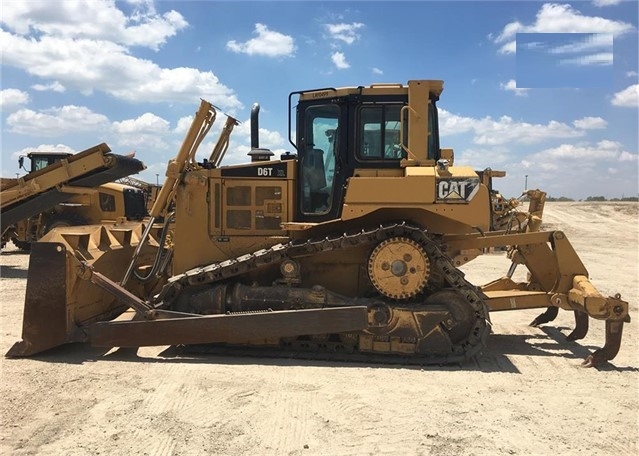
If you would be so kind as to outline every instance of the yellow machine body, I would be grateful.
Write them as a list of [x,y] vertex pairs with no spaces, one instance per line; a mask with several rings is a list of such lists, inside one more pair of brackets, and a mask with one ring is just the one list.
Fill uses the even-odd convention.
[[[545,194],[538,190],[527,192],[528,210],[523,210],[516,199],[507,200],[492,187],[492,181],[506,173],[455,165],[453,150],[440,148],[436,102],[444,89],[442,81],[420,80],[397,84],[293,92],[289,97],[297,96],[295,129],[289,117],[289,138],[296,151],[271,160],[272,152],[259,148],[256,111],[252,117],[253,136],[250,164],[220,166],[235,120],[229,117],[208,160],[198,163],[194,154],[216,118],[215,108],[203,100],[177,157],[168,164],[165,182],[145,223],[53,230],[37,248],[38,264],[31,263],[27,292],[23,339],[10,350],[10,356],[26,356],[72,340],[107,346],[130,346],[176,344],[204,344],[216,350],[260,349],[264,351],[320,353],[329,358],[431,363],[461,362],[479,354],[489,334],[488,311],[547,308],[534,324],[550,322],[559,308],[575,311],[576,327],[568,338],[584,338],[590,317],[606,321],[606,343],[585,362],[593,365],[612,359],[619,349],[623,323],[629,321],[628,304],[617,296],[604,298],[589,281],[587,271],[562,231],[540,232]],[[481,287],[468,282],[458,267],[495,248],[504,248],[511,265],[507,275]],[[44,263],[61,271],[57,288],[37,271]],[[528,281],[516,283],[511,276],[518,265],[528,268]],[[58,315],[58,322],[45,328],[44,315]]]

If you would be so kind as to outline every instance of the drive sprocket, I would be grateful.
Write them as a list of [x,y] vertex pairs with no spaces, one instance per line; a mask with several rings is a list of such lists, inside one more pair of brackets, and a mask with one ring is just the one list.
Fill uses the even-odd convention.
[[421,292],[426,285],[430,274],[430,261],[427,254],[419,243],[407,237],[394,237],[383,241],[377,245],[369,256],[368,265],[368,273],[372,284],[384,296],[399,300],[411,298]]

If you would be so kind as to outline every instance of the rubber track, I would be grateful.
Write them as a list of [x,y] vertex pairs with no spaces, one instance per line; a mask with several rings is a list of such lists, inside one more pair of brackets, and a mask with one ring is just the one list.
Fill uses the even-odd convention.
[[[180,290],[189,286],[219,283],[271,264],[277,264],[286,258],[294,259],[332,250],[353,248],[364,245],[373,245],[388,239],[398,237],[407,237],[421,244],[427,253],[433,265],[445,279],[447,283],[464,297],[475,314],[475,323],[468,337],[464,342],[453,347],[451,354],[444,356],[421,354],[412,356],[394,355],[378,355],[366,353],[340,353],[330,348],[325,357],[315,353],[296,353],[295,357],[314,359],[344,360],[401,364],[446,364],[463,362],[475,356],[485,345],[489,330],[488,321],[488,312],[483,292],[466,280],[463,273],[453,265],[452,260],[441,251],[438,240],[420,228],[403,222],[383,225],[353,233],[330,235],[320,239],[300,240],[293,240],[285,244],[280,244],[232,259],[189,270],[182,274],[173,276],[154,299],[155,307],[166,309],[179,294]],[[265,348],[254,352],[274,357],[274,354]],[[243,354],[239,347],[229,351],[235,354]]]

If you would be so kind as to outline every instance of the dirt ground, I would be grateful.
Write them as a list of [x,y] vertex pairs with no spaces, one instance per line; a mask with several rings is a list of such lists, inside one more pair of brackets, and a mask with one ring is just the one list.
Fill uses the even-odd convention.
[[[638,322],[639,209],[637,203],[549,203],[545,215],[545,227],[564,230],[588,268],[593,282],[605,294],[621,293],[631,304],[632,323],[626,326],[621,351],[612,362],[598,368],[582,369],[579,362],[604,341],[603,322],[593,321],[587,338],[576,343],[563,340],[573,324],[572,314],[562,311],[556,321],[539,329],[526,326],[539,311],[492,313],[493,333],[482,356],[468,365],[425,368],[274,359],[215,357],[181,357],[168,347],[106,351],[77,345],[60,348],[30,359],[1,359],[0,455],[381,455],[639,455],[639,351]],[[1,352],[5,353],[20,336],[28,256],[8,248],[1,256]],[[502,253],[483,256],[463,268],[473,283],[480,284],[503,275],[509,266]]]

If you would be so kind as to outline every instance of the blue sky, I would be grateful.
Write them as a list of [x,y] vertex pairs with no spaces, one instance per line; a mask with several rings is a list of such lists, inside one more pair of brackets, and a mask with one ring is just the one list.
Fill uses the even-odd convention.
[[[506,171],[508,175],[494,183],[506,196],[519,196],[528,175],[528,188],[541,188],[553,196],[634,196],[638,195],[638,10],[636,1],[603,0],[562,2],[495,1],[411,2],[285,1],[99,1],[3,0],[0,12],[0,47],[2,54],[0,98],[2,114],[1,169],[3,177],[16,177],[18,156],[32,150],[66,150],[76,152],[105,141],[116,154],[133,151],[149,168],[140,177],[152,182],[164,175],[166,162],[174,156],[202,97],[244,122],[232,134],[232,143],[223,164],[243,163],[250,147],[248,118],[252,102],[261,103],[260,144],[278,153],[292,149],[287,139],[287,97],[290,91],[315,88],[365,85],[377,82],[406,82],[411,79],[443,79],[445,88],[440,101],[441,145],[454,148],[456,163]],[[538,88],[540,79],[553,68],[544,59],[522,71],[523,61],[558,56],[577,74],[577,83]],[[223,121],[219,120],[200,150],[200,157],[208,156]]]

